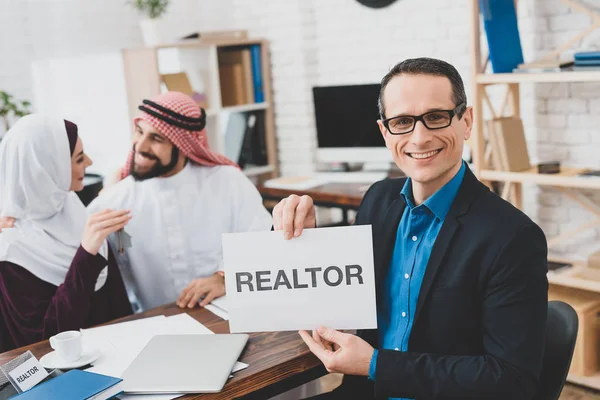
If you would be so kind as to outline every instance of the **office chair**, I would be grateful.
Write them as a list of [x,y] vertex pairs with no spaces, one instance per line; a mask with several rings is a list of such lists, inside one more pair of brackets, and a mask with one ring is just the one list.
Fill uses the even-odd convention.
[[568,304],[561,301],[550,301],[548,304],[548,313],[546,331],[546,339],[545,350],[540,378],[540,385],[535,400],[557,400],[561,393],[565,383],[570,366],[576,342],[578,327],[578,318],[574,309]]

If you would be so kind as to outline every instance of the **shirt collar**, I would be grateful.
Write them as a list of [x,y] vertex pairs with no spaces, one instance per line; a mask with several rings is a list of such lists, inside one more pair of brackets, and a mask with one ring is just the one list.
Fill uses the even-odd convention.
[[[425,206],[440,220],[444,220],[448,213],[464,178],[466,166],[463,160],[461,167],[455,176],[446,184],[426,200],[423,204]],[[401,195],[407,206],[411,209],[416,207],[414,203],[412,189],[411,179],[409,177],[402,188]]]

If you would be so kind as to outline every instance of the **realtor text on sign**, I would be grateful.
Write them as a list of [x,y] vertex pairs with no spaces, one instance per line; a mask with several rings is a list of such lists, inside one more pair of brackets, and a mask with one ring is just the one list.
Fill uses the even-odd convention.
[[376,314],[371,226],[355,226],[351,227],[309,229],[303,232],[303,236],[285,241],[280,232],[235,233],[223,235],[224,260],[231,332],[272,331],[310,329],[325,325],[341,329],[367,329],[376,327]]
[[[345,275],[342,269],[336,266],[330,266],[324,269],[320,267],[305,268],[303,272],[299,273],[297,269],[292,269],[292,279],[288,277],[286,270],[282,269],[278,271],[273,283],[272,275],[270,270],[256,271],[254,274],[249,272],[236,272],[236,284],[237,292],[242,292],[242,288],[245,287],[250,291],[258,290],[256,291],[274,290],[278,290],[283,287],[290,289],[302,289],[310,287],[317,287],[318,281],[320,285],[324,284],[333,287],[340,285],[345,281],[345,285],[350,285],[354,277],[357,284],[363,284],[362,269],[361,265],[347,265],[344,267]],[[307,275],[311,277],[306,280],[299,278],[299,274]]]

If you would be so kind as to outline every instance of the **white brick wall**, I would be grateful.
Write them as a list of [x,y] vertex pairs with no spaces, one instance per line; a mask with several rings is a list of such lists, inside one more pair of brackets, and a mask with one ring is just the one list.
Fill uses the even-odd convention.
[[[252,36],[264,37],[270,41],[277,134],[283,174],[301,174],[313,171],[316,144],[311,86],[378,82],[391,66],[406,57],[432,56],[444,59],[455,65],[464,78],[467,91],[471,94],[468,0],[400,0],[388,8],[377,10],[369,9],[352,0],[175,0],[168,18],[182,33],[196,29],[248,29]],[[32,95],[29,63],[38,57],[100,52],[141,44],[136,14],[118,0],[0,0],[0,87],[26,99]],[[600,168],[600,117],[600,83],[521,85],[522,112],[532,161],[557,159],[563,163]],[[519,27],[526,61],[532,61],[569,39],[590,23],[590,18],[572,11],[559,0],[521,0],[519,4]],[[569,226],[590,219],[589,215],[554,191],[524,186],[525,209],[543,228],[550,237],[565,231]],[[562,250],[584,256],[598,241],[598,233],[592,230]],[[600,32],[570,49],[600,47]],[[494,102],[503,94],[498,89],[489,91]],[[592,194],[599,201],[600,194]]]

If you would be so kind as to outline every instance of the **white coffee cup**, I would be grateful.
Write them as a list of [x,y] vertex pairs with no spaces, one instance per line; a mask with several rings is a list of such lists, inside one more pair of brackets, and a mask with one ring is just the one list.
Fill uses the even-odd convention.
[[67,362],[77,361],[82,355],[83,350],[82,347],[82,337],[80,331],[66,331],[50,337],[50,345],[57,353],[60,358]]

